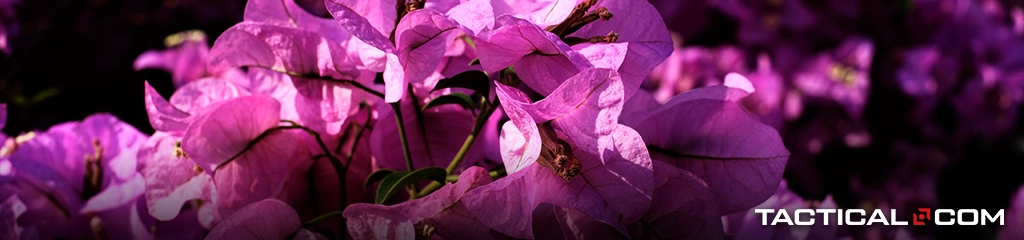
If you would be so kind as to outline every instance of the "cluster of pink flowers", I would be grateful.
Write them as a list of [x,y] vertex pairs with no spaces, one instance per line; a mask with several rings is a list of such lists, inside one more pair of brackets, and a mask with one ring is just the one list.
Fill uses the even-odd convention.
[[[640,88],[653,70],[673,53],[673,41],[658,11],[649,2],[634,0],[521,1],[455,0],[366,1],[328,0],[321,5],[334,19],[314,15],[292,1],[252,0],[245,7],[244,21],[221,33],[211,48],[201,32],[186,32],[168,37],[168,50],[148,52],[139,57],[135,68],[163,68],[171,72],[177,90],[168,99],[145,83],[145,105],[155,134],[148,136],[108,114],[96,114],[82,120],[7,139],[0,154],[0,233],[3,239],[61,238],[130,239],[220,239],[353,238],[357,239],[468,238],[683,238],[710,239],[724,237],[722,216],[745,211],[765,201],[777,191],[789,154],[776,130],[745,111],[742,101],[761,87],[739,74],[723,74],[718,84],[677,94],[651,93]],[[861,100],[849,95],[851,105]]]

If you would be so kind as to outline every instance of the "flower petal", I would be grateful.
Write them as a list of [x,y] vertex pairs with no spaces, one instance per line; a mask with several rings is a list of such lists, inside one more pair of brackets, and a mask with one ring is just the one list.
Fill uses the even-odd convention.
[[213,173],[213,181],[217,190],[215,203],[221,216],[229,216],[237,210],[251,203],[267,198],[279,198],[283,200],[293,199],[295,192],[285,190],[298,190],[284,187],[297,176],[303,176],[313,163],[313,156],[308,145],[310,140],[307,132],[297,131],[279,131],[271,133],[254,145],[251,149]]
[[[533,238],[532,217],[534,210],[542,203],[549,203],[562,207],[574,209],[598,221],[614,227],[624,234],[627,233],[622,223],[639,220],[650,205],[653,180],[650,159],[647,155],[639,135],[627,127],[619,125],[604,141],[617,145],[601,153],[590,153],[581,149],[573,149],[574,154],[580,159],[582,166],[580,175],[568,182],[550,170],[537,164],[532,164],[506,177],[472,191],[464,197],[465,206],[485,224],[495,230],[516,238]],[[573,141],[585,140],[580,138]],[[590,141],[603,141],[595,139]]]
[[266,199],[246,206],[217,225],[205,239],[284,239],[301,228],[301,221],[296,211],[287,204],[279,200],[273,199]]
[[248,22],[242,22],[226,30],[216,41],[210,53],[209,66],[214,71],[231,68],[246,66],[268,68],[276,71],[303,76],[320,76],[351,79],[359,74],[356,63],[361,63],[354,55],[347,54],[345,42],[324,37],[318,33],[309,30],[280,26],[268,23]]
[[213,173],[216,167],[242,151],[248,144],[265,131],[279,124],[281,105],[272,98],[260,96],[246,96],[222,102],[216,106],[206,109],[186,130],[182,142],[182,147],[186,154],[207,172]]
[[105,187],[102,191],[88,200],[79,212],[82,214],[93,212],[100,212],[116,208],[126,204],[133,203],[141,196],[145,193],[145,180],[141,174],[136,174],[134,177],[126,181],[126,182]]
[[475,42],[478,52],[485,53],[480,55],[480,62],[486,72],[494,72],[515,65],[516,72],[522,79],[524,83],[543,95],[547,95],[560,85],[562,81],[576,74],[585,68],[592,66],[587,58],[572,49],[553,34],[544,30],[528,21],[508,16],[501,16],[496,20],[497,29],[483,33],[479,36]]
[[[645,1],[599,1],[592,9],[603,7],[615,15],[609,21],[596,21],[581,28],[570,36],[579,37],[585,39],[596,36],[604,36],[612,32],[618,33],[618,43],[628,43],[621,65],[617,65],[614,69],[620,73],[626,91],[624,96],[628,97],[633,95],[650,72],[673,53],[673,42],[659,12],[649,3]],[[596,47],[603,47],[608,48],[607,44],[588,44],[583,48]],[[602,55],[587,55],[588,60]],[[596,53],[602,51],[580,51],[584,53]],[[573,49],[579,49],[581,45],[576,45]],[[599,65],[594,66],[603,67]]]
[[719,202],[719,209],[725,214],[747,209],[763,201],[774,193],[783,171],[789,155],[777,131],[751,116],[735,102],[734,96],[742,95],[745,91],[723,86],[713,86],[694,90],[677,96],[661,107],[625,121],[627,125],[634,127],[644,139],[653,159],[670,163],[675,166],[689,171],[705,180],[714,192]]
[[460,27],[455,22],[444,15],[430,9],[423,9],[408,13],[397,25],[395,31],[395,44],[397,48],[397,62],[389,58],[389,68],[396,68],[395,63],[400,64],[401,74],[397,75],[390,74],[385,76],[386,93],[385,102],[396,102],[404,96],[406,83],[421,82],[435,72],[448,47],[452,43]]
[[641,221],[631,225],[631,235],[636,239],[649,239],[653,238],[674,239],[720,239],[724,238],[721,216],[718,210],[716,199],[710,188],[698,177],[686,171],[664,163],[655,162],[655,188],[651,205]]
[[157,92],[147,81],[145,84],[145,102],[150,124],[158,131],[184,131],[191,121],[189,113],[179,110],[172,105]]
[[151,137],[147,143],[138,153],[140,161],[145,161],[145,165],[140,171],[145,178],[145,197],[149,214],[160,221],[170,221],[176,217],[185,202],[194,199],[201,199],[212,202],[212,177],[206,173],[196,173],[195,168],[196,164],[185,156],[176,156],[176,144],[181,138],[167,133],[157,132]]
[[187,84],[178,89],[170,98],[170,102],[175,108],[184,112],[193,113],[201,112],[201,110],[216,103],[242,96],[251,95],[248,91],[242,89],[230,82],[221,79],[209,78],[205,78]]
[[397,12],[393,1],[373,0],[327,0],[325,3],[328,10],[340,26],[347,30],[355,36],[370,45],[385,52],[394,52],[395,49],[388,36],[394,30],[397,16]]

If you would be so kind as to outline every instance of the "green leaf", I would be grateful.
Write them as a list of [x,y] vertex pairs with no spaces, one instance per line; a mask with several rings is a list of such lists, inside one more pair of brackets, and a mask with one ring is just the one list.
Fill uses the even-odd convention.
[[374,183],[375,183],[382,180],[383,179],[388,175],[395,172],[389,169],[380,169],[370,174],[365,181],[364,186],[364,187],[368,187]]
[[59,89],[55,88],[49,88],[35,94],[32,99],[30,103],[39,103],[45,100],[55,96],[59,95],[60,91]]
[[381,204],[397,191],[396,190],[409,185],[414,184],[422,180],[431,180],[440,182],[444,182],[447,176],[447,173],[445,169],[437,167],[429,167],[416,170],[412,172],[393,172],[384,177],[379,187],[378,186],[375,202],[377,204]]
[[461,105],[464,109],[471,110],[475,108],[475,104],[471,97],[463,93],[451,93],[453,94],[444,95],[431,100],[427,105],[423,107],[423,111],[434,107],[443,105],[448,104],[457,104]]
[[486,73],[478,70],[470,70],[455,75],[450,78],[445,78],[440,80],[432,91],[436,91],[442,89],[456,87],[469,89],[474,91],[482,96],[488,96],[490,88],[490,79]]

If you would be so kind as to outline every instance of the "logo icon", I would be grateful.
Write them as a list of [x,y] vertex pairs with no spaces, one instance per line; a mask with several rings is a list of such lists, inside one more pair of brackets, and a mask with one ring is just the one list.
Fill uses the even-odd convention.
[[926,220],[930,221],[931,219],[931,213],[930,208],[918,208],[919,213],[913,213],[913,225],[918,225],[916,226],[924,225]]

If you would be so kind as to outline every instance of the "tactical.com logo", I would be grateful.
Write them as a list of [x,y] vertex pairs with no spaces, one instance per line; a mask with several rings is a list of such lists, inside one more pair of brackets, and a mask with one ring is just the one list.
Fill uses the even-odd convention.
[[[822,225],[912,225],[919,226],[931,224],[938,225],[982,225],[993,224],[1004,225],[1004,212],[1002,208],[992,215],[986,209],[942,209],[918,208],[918,213],[913,213],[911,221],[901,221],[896,219],[896,210],[890,209],[888,216],[880,209],[875,209],[869,216],[865,209],[796,209],[791,215],[787,209],[755,209],[755,213],[761,214],[761,225],[815,225],[816,216],[822,216]],[[769,221],[770,213],[773,218]]]

